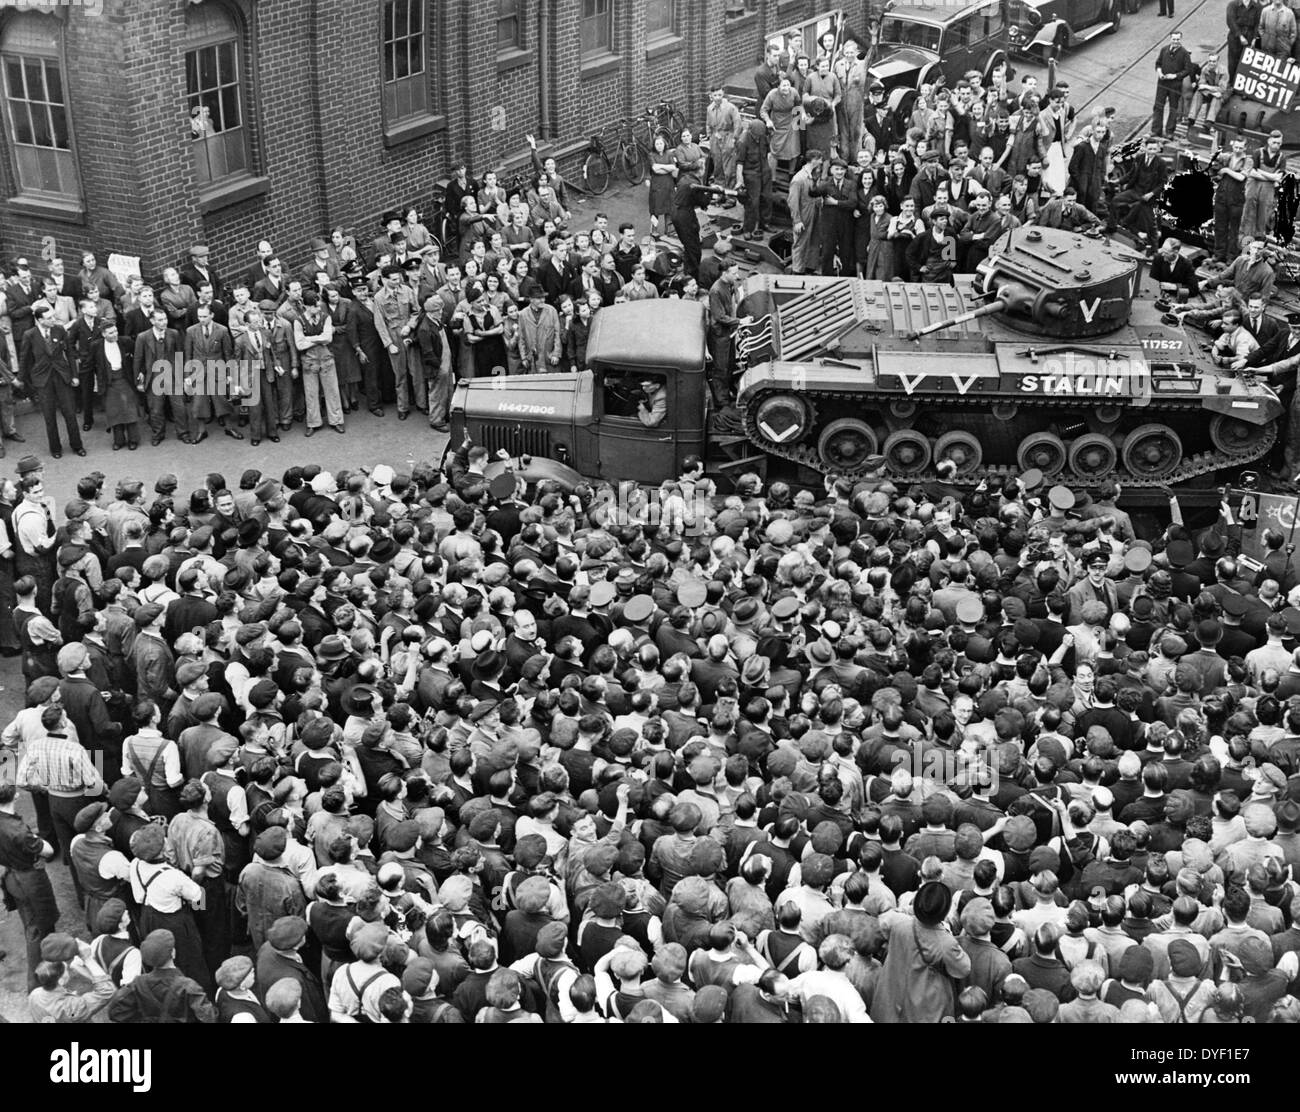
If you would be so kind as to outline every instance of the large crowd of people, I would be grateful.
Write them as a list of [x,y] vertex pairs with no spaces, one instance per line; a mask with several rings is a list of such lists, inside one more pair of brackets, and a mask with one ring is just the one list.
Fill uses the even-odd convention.
[[[1300,1023],[1300,585],[1286,537],[1271,530],[1257,571],[1229,523],[1139,540],[1109,480],[1078,496],[1031,473],[966,488],[890,481],[879,458],[814,492],[744,474],[720,492],[698,459],[656,489],[524,479],[469,441],[434,462],[333,472],[317,461],[180,491],[177,480],[87,475],[71,491],[47,491],[41,459],[25,455],[0,487],[0,651],[20,659],[26,702],[0,733],[0,887],[24,939],[29,1019],[41,1022],[686,1023],[823,1022]],[[39,288],[22,258],[0,304],[0,431],[13,440],[12,390],[40,401],[54,457],[104,414],[119,449],[176,436],[193,446],[213,432],[274,441],[300,421],[308,437],[362,405],[382,415],[385,396],[443,430],[453,378],[582,367],[592,314],[639,297],[708,297],[718,400],[723,403],[739,288],[728,235],[702,259],[695,210],[715,186],[744,186],[746,235],[767,227],[772,160],[789,172],[795,270],[946,280],[1015,220],[1082,228],[1116,216],[1104,195],[1106,115],[1077,130],[1067,88],[1007,90],[1004,72],[923,93],[908,121],[894,120],[847,45],[813,61],[772,52],[756,76],[759,116],[747,123],[719,89],[702,135],[657,143],[650,216],[680,239],[680,257],[597,214],[589,231],[574,228],[564,176],[539,153],[530,185],[517,191],[458,167],[446,192],[458,242],[440,247],[412,208],[390,212],[372,245],[337,229],[290,275],[267,242],[250,274],[223,282],[202,245],[155,290],[84,260],[77,276],[52,263]],[[259,370],[259,390],[155,390],[162,365],[236,353]],[[1229,309],[1236,284],[1264,281],[1252,246],[1216,294]],[[1150,211],[1139,164],[1125,209],[1136,235]]]
[[21,500],[2,512],[10,531],[43,537],[39,558],[17,557],[6,632],[27,684],[26,704],[0,734],[14,768],[0,789],[0,857],[6,906],[23,922],[32,1019],[129,1022],[1296,1022],[1300,919],[1300,590],[1281,535],[1257,576],[1236,558],[1232,531],[1170,528],[1154,542],[1137,540],[1109,482],[1082,499],[1016,479],[970,491],[894,485],[879,473],[827,482],[821,497],[747,475],[721,496],[697,463],[655,492],[526,482],[467,443],[436,464],[332,474],[316,463],[178,492],[175,479],[85,478],[56,506],[36,458],[21,461]]

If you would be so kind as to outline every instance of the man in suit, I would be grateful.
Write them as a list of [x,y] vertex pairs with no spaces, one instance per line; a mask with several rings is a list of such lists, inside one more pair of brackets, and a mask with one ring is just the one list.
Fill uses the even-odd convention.
[[[1187,290],[1187,298],[1199,297],[1200,289],[1194,266],[1181,255],[1182,242],[1176,238],[1170,237],[1164,240],[1152,262],[1150,272],[1151,278],[1159,283],[1172,285]],[[1179,294],[1179,300],[1184,300],[1183,296]]]
[[[274,442],[279,443],[279,412],[277,402],[276,377],[289,374],[279,370],[272,349],[273,343],[260,307],[251,303],[246,311],[245,326],[234,339],[235,358],[245,365],[256,386],[253,396],[247,400],[251,445],[258,446],[264,437]],[[292,327],[282,321],[286,328]]]
[[137,303],[124,313],[123,320],[122,334],[125,339],[131,340],[149,330],[156,303],[153,288],[149,286],[142,286],[137,295]]
[[[148,416],[153,446],[157,446],[165,437],[168,400],[172,398],[172,415],[177,425],[180,442],[187,444],[196,443],[184,399],[176,390],[181,378],[183,358],[183,341],[180,333],[168,326],[167,314],[160,306],[152,310],[150,328],[139,334],[134,345],[134,372],[137,389],[143,391],[147,400]],[[199,439],[207,437],[205,432]]]
[[215,299],[215,291],[211,283],[203,280],[197,290],[197,301],[191,308],[187,317],[186,324],[187,328],[198,322],[198,310],[200,306],[207,306],[210,310],[215,323],[229,328],[229,313],[227,307],[221,302]]
[[70,298],[75,303],[80,300],[83,293],[79,279],[66,273],[63,260],[57,257],[49,260],[49,269],[46,282],[53,282],[57,296]]
[[[1184,79],[1192,74],[1194,68],[1190,54],[1182,44],[1181,32],[1173,31],[1170,35],[1170,41],[1160,51],[1155,63],[1157,81],[1152,120],[1152,135],[1159,137],[1167,132],[1172,138],[1180,113],[1181,93]],[[1167,126],[1164,118],[1167,104]]]
[[286,295],[286,284],[281,261],[273,257],[266,262],[266,274],[256,281],[251,292],[252,300],[259,302],[270,300],[278,304],[284,300]]
[[590,292],[602,293],[599,281],[599,263],[595,257],[589,257],[584,262],[579,274],[569,285],[567,291],[575,302],[585,301]]
[[322,272],[328,275],[329,281],[338,285],[341,293],[348,289],[347,282],[341,279],[341,269],[331,256],[328,241],[318,237],[311,240],[310,246],[314,257],[300,270],[300,276],[306,289],[317,289],[317,275]]
[[24,335],[20,355],[20,374],[27,391],[39,404],[44,418],[51,457],[62,459],[62,446],[58,425],[58,414],[62,414],[70,446],[78,456],[86,456],[76,421],[74,392],[80,381],[74,354],[64,329],[53,323],[52,310],[47,303],[39,302],[32,307],[35,326]]
[[550,259],[538,272],[537,279],[545,293],[547,302],[553,307],[558,307],[559,299],[568,290],[571,280],[577,275],[570,275],[568,265],[569,254],[567,243],[556,243]]
[[1106,155],[1094,130],[1090,125],[1082,129],[1079,140],[1073,149],[1068,166],[1068,184],[1075,189],[1080,205],[1095,213],[1100,199],[1097,185],[1103,178]]
[[863,116],[863,128],[872,137],[876,152],[887,151],[896,144],[899,138],[898,123],[895,115],[888,107],[885,101],[885,90],[882,82],[875,80],[868,90],[868,101]]
[[22,336],[34,326],[32,305],[40,299],[41,293],[33,278],[28,260],[23,256],[15,261],[15,275],[6,285],[5,290],[15,350],[21,350]]
[[82,431],[89,432],[93,427],[93,420],[95,389],[93,359],[93,349],[102,332],[101,319],[96,311],[96,303],[88,298],[82,298],[79,305],[79,315],[67,331],[68,339],[76,359],[80,384],[82,419]]
[[194,290],[197,295],[202,283],[210,283],[213,288],[214,296],[219,299],[222,297],[223,286],[217,272],[209,265],[209,250],[207,246],[199,244],[190,248],[190,263],[180,271],[181,282]]
[[855,234],[855,212],[860,201],[855,183],[848,177],[846,164],[839,158],[831,162],[830,175],[813,188],[812,194],[822,198],[821,216],[821,253],[822,275],[835,276],[836,256],[838,251],[841,270],[846,276],[854,274],[856,259]]
[[1289,346],[1290,330],[1286,324],[1265,312],[1265,298],[1252,295],[1247,302],[1247,309],[1242,323],[1259,344],[1259,350],[1248,360],[1248,366],[1264,365],[1279,359]]
[[[232,360],[234,356],[234,344],[228,328],[215,322],[211,305],[199,305],[197,309],[197,322],[186,330],[184,344],[185,362],[198,361],[207,369]],[[208,393],[209,382],[205,380],[188,400],[192,424],[210,422],[214,416],[227,437],[238,440],[245,439],[238,429],[226,423],[233,413],[227,392],[218,384]]]
[[250,291],[269,274],[269,264],[275,257],[275,253],[270,242],[264,240],[259,242],[257,249],[258,261],[249,270],[246,276],[246,281]]
[[1168,179],[1168,167],[1160,153],[1162,143],[1159,138],[1151,137],[1145,142],[1144,153],[1130,164],[1125,188],[1114,198],[1114,216],[1120,227],[1134,235],[1146,245],[1152,245],[1156,234],[1156,225],[1152,207],[1154,200],[1162,194]]

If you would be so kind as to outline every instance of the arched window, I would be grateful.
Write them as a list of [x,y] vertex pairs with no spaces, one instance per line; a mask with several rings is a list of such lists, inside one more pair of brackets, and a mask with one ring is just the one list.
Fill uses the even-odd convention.
[[72,142],[72,128],[60,48],[60,26],[55,17],[24,11],[5,21],[0,37],[0,67],[3,71],[4,119],[18,193],[31,198],[81,202],[81,189]]
[[202,186],[250,172],[250,139],[245,92],[241,28],[230,10],[215,0],[208,0],[187,9],[185,66],[187,106],[198,180]]

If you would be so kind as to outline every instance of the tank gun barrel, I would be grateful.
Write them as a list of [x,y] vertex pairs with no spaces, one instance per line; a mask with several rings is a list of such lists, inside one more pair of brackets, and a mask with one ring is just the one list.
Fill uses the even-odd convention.
[[918,331],[909,334],[907,339],[915,341],[927,335],[1009,310],[1034,316],[1037,312],[1055,316],[1054,306],[1040,303],[1040,297],[1031,289],[1018,281],[1005,281],[998,286],[991,301],[959,315],[935,322]]
[[915,342],[924,336],[1001,312],[1010,305],[1010,301],[999,296],[986,304],[953,317],[937,321],[917,331],[909,333],[907,338]]

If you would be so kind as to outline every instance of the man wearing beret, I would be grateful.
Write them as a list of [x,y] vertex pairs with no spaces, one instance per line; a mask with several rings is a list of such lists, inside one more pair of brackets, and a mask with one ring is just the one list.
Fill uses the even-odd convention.
[[286,916],[302,916],[306,908],[306,897],[301,883],[284,858],[288,843],[288,833],[284,827],[272,826],[260,833],[254,844],[254,858],[240,873],[235,905],[247,919],[249,934],[256,949],[266,941],[268,928],[277,920]]
[[136,635],[131,651],[131,660],[137,693],[140,697],[151,699],[161,707],[169,708],[176,695],[174,687],[174,653],[162,635],[162,627],[165,616],[165,608],[150,602],[137,608],[134,616]]
[[149,933],[141,943],[140,950],[145,973],[118,989],[109,1004],[108,1014],[112,1023],[217,1023],[217,1011],[200,985],[182,973],[174,964],[176,941],[171,931],[159,928]]
[[301,992],[300,1011],[305,1021],[317,1023],[329,1023],[330,1017],[320,979],[316,971],[303,961],[302,951],[307,941],[308,925],[300,916],[286,915],[273,922],[266,931],[266,941],[257,952],[256,963],[255,990],[260,999],[265,1002],[271,988],[285,979],[291,979],[299,985]]

